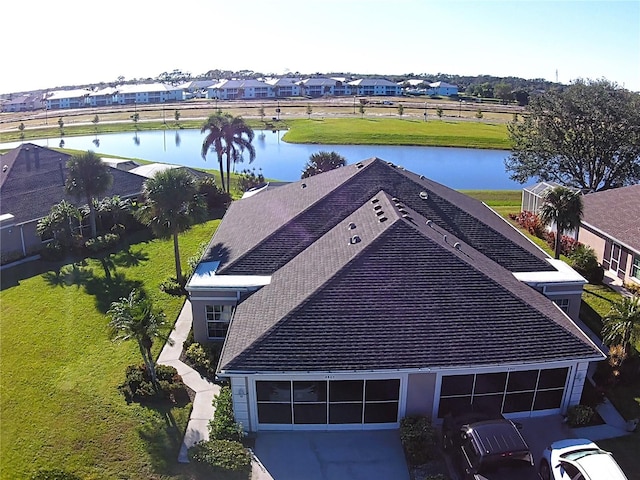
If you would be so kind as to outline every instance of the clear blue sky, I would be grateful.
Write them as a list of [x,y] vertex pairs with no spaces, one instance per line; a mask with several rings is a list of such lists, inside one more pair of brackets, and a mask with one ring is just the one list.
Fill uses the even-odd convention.
[[606,78],[635,91],[640,91],[640,0],[616,1],[575,1],[339,0],[190,0],[183,2],[162,2],[146,0],[112,0],[97,3],[71,0],[7,0],[2,8],[0,93],[113,80],[121,75],[128,79],[153,77],[176,68],[196,75],[215,68],[233,70],[246,69],[268,73],[337,71],[385,75],[412,73],[512,76],[556,80],[567,83],[577,78]]

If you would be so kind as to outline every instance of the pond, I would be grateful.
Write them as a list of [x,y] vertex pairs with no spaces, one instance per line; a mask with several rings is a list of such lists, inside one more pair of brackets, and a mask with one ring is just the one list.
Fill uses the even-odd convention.
[[[235,171],[239,172],[246,168],[261,170],[265,177],[285,181],[298,180],[305,164],[311,154],[323,150],[337,152],[346,158],[349,164],[375,156],[391,162],[455,189],[521,189],[521,184],[510,180],[504,168],[504,160],[509,155],[509,151],[456,148],[403,146],[291,144],[281,140],[285,132],[257,131],[254,141],[256,160],[250,164],[246,161],[235,166]],[[58,147],[63,139],[65,148],[81,150],[92,150],[100,153],[199,168],[218,168],[216,153],[209,153],[205,162],[200,153],[204,135],[195,129],[148,131],[36,140],[30,142],[43,146]],[[20,142],[0,144],[0,148],[15,148]]]

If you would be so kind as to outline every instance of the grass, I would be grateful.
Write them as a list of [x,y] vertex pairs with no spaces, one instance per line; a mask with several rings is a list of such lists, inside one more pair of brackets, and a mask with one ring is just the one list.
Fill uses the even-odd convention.
[[321,120],[308,120],[298,119],[288,121],[290,128],[282,139],[290,143],[335,144],[398,145],[439,146],[474,148],[509,149],[510,145],[505,125],[473,122],[464,122],[435,120],[427,122],[412,120],[381,118],[363,118],[329,118]]
[[[120,252],[74,264],[53,268],[33,263],[2,273],[2,299],[0,310],[2,375],[0,379],[2,429],[0,435],[1,479],[25,478],[38,468],[61,468],[88,479],[124,479],[191,478],[192,467],[177,464],[176,459],[190,411],[190,405],[163,411],[126,403],[115,387],[123,380],[126,365],[142,361],[136,345],[130,342],[114,343],[108,338],[106,310],[112,301],[129,292],[132,287],[143,288],[173,323],[182,305],[182,300],[159,292],[158,285],[174,272],[173,249],[171,240],[144,239]],[[180,237],[183,262],[197,251],[200,244],[209,240],[219,221],[215,220],[197,226]],[[154,350],[157,355],[163,345],[156,344]]]

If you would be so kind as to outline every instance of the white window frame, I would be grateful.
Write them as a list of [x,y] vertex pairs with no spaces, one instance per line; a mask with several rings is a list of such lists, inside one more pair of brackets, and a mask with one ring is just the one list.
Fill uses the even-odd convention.
[[[224,339],[230,322],[233,310],[233,305],[206,304],[205,307],[205,316],[207,327],[207,335],[209,339]],[[210,336],[210,325],[217,326],[224,329],[225,333],[225,336]]]
[[554,303],[564,312],[568,314],[569,313],[570,301],[568,298],[558,298],[553,300]]
[[635,281],[640,282],[640,254],[634,254],[633,256],[630,273],[630,278]]

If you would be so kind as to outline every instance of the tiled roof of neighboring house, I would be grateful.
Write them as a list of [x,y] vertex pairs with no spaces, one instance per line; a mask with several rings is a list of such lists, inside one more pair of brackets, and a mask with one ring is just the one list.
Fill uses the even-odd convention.
[[594,227],[614,239],[627,245],[636,251],[640,253],[640,184],[587,194],[583,196],[584,209],[582,223]]
[[177,86],[178,89],[193,90],[206,89],[219,82],[216,80],[194,80],[192,81],[183,83]]
[[270,86],[266,83],[258,80],[249,79],[245,80],[241,79],[239,80],[223,80],[209,88],[217,89],[240,88],[246,88],[265,87]]
[[277,86],[292,86],[301,80],[299,78],[285,77],[282,78],[275,78],[267,80],[266,83],[270,85]]
[[421,214],[382,190],[365,199],[356,201],[359,206],[316,241],[272,275],[271,283],[244,299],[236,309],[218,367],[224,371],[340,371],[486,365],[488,361],[502,363],[528,363],[580,358],[591,359],[601,358],[602,354],[566,316],[543,295],[515,279],[512,274],[458,238],[433,223],[429,225]]
[[329,78],[309,78],[301,81],[300,83],[305,86],[334,86],[339,83],[337,80]]
[[190,173],[195,178],[211,177],[211,174],[184,166],[160,163],[152,163],[138,166],[127,171],[131,173],[142,176],[146,178],[153,178],[158,172],[170,169],[183,169]]
[[429,84],[429,87],[436,88],[457,88],[457,86],[455,85],[440,81],[436,82],[434,82]]
[[106,87],[101,89],[100,89],[90,93],[89,96],[110,96],[114,95],[118,93],[118,89],[114,87]]
[[[67,174],[65,163],[71,156],[54,150],[27,143],[12,150],[0,158],[3,164],[0,180],[0,214],[10,213],[15,217],[14,222],[19,223],[39,219],[49,214],[51,206],[64,199],[79,206],[86,202],[65,194],[64,182]],[[124,198],[139,194],[142,190],[144,178],[125,171],[112,168],[113,182],[111,187],[103,196],[111,196],[118,195]]]
[[[553,267],[545,261],[546,255],[497,215],[481,203],[442,185],[387,163],[380,159],[373,158],[275,189],[231,205],[227,216],[234,219],[223,223],[213,239],[209,249],[204,258],[208,260],[218,260],[220,256],[216,245],[224,245],[223,261],[218,269],[221,274],[248,274],[269,275],[276,271],[342,221],[376,193],[383,190],[437,225],[458,237],[512,272],[553,271]],[[421,192],[428,193],[428,201],[420,197]]]
[[396,83],[390,81],[385,79],[375,78],[366,78],[364,79],[360,79],[349,82],[348,84],[354,86],[389,86],[394,88],[399,87]]
[[170,85],[166,85],[161,83],[151,83],[149,84],[127,84],[121,85],[117,87],[118,93],[122,94],[129,93],[136,93],[159,92],[165,92],[171,90],[179,90],[179,87],[174,87]]

